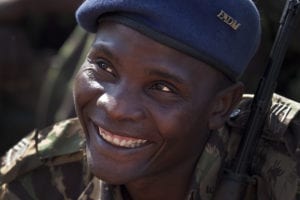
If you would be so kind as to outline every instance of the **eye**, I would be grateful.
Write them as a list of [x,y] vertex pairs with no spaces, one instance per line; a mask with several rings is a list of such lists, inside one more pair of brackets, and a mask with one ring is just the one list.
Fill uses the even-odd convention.
[[102,59],[99,59],[95,60],[88,60],[90,63],[94,65],[98,68],[108,73],[114,77],[116,77],[115,72],[114,74],[114,70],[111,64],[108,62]]
[[177,93],[174,91],[176,90],[172,88],[172,87],[165,83],[156,83],[152,85],[150,89],[157,90],[162,92],[171,93]]
[[104,70],[110,73],[113,73],[113,69],[109,66],[110,65],[106,63],[101,61],[97,61],[98,67],[99,67]]
[[114,76],[115,76],[112,66],[108,63],[102,60],[96,60],[95,62],[98,66],[99,68],[109,73]]

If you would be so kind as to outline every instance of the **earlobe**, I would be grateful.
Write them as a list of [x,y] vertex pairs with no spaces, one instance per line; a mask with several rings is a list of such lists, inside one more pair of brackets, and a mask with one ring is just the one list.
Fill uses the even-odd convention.
[[215,130],[220,128],[223,126],[225,122],[228,118],[231,112],[240,101],[242,97],[242,95],[244,91],[244,85],[240,82],[238,82],[228,87],[223,90],[219,91],[213,103],[212,108],[209,119],[208,124],[210,130]]

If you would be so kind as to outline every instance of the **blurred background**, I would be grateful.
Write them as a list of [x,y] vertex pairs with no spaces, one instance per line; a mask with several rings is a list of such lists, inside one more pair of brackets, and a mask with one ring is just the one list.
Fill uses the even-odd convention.
[[[55,122],[70,117],[75,116],[71,93],[72,77],[82,62],[93,37],[77,27],[74,17],[74,13],[82,0],[0,0],[0,134],[0,155],[21,138],[35,128],[40,128],[50,125]],[[257,0],[256,3],[260,11],[263,28],[262,42],[258,52],[242,78],[247,87],[247,92],[254,92],[267,60],[270,49],[274,39],[285,0]],[[298,19],[299,26],[292,37],[292,41],[285,59],[278,83],[277,92],[292,99],[300,101],[300,19]]]

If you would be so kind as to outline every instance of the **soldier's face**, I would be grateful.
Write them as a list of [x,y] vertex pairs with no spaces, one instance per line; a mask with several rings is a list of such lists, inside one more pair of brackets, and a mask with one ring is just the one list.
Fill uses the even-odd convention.
[[192,169],[204,145],[209,134],[208,122],[215,96],[217,72],[205,64],[157,42],[121,24],[107,22],[102,24],[85,62],[78,73],[75,81],[74,94],[76,109],[86,135],[88,161],[94,174],[102,179],[112,183],[125,183],[149,177],[160,177],[167,173],[174,173],[187,169]]

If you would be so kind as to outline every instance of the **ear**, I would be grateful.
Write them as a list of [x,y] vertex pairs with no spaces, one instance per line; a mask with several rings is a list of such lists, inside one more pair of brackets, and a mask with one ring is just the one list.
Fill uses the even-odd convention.
[[240,82],[238,82],[233,85],[222,90],[217,93],[212,105],[212,109],[210,113],[208,124],[210,130],[215,130],[221,128],[225,123],[232,111],[235,107],[240,101],[242,97],[242,95],[244,91],[244,85]]

